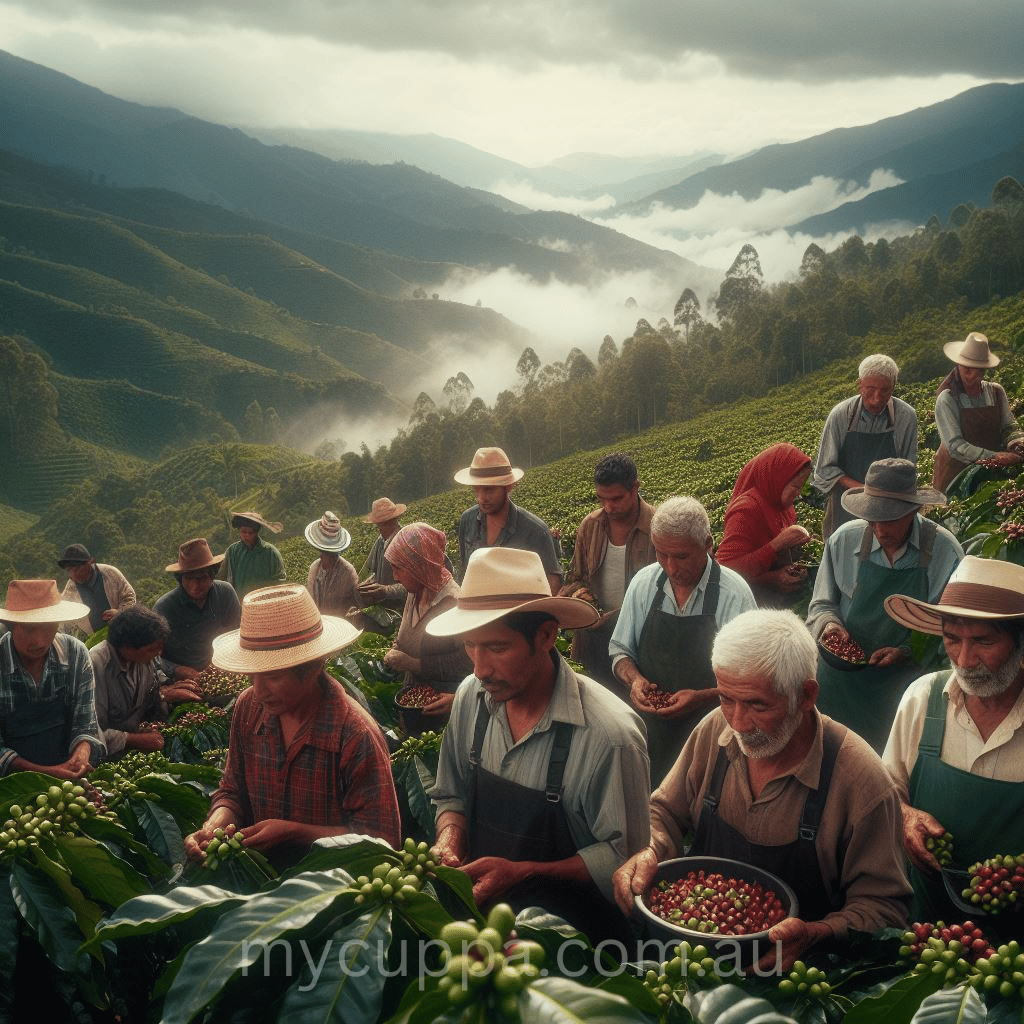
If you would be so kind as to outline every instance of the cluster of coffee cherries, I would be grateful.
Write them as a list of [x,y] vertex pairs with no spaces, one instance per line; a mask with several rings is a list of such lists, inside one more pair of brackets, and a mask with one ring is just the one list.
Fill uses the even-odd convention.
[[393,763],[409,760],[440,748],[443,731],[437,732],[431,730],[424,732],[417,736],[411,736],[406,738],[393,753],[391,759]]
[[836,631],[824,634],[819,641],[823,647],[841,660],[854,664],[862,664],[866,661],[865,652],[859,643],[851,637],[844,637]]
[[416,685],[402,691],[398,695],[397,700],[401,707],[413,709],[422,708],[436,700],[440,695],[438,691],[429,685]]
[[165,737],[178,736],[186,736],[189,732],[197,727],[205,725],[210,722],[220,722],[228,717],[228,712],[223,708],[212,706],[206,708],[191,710],[185,712],[176,718],[174,722],[169,724],[158,724],[158,727]]
[[676,955],[661,965],[660,971],[648,969],[643,980],[644,985],[664,1010],[678,994],[721,985],[722,980],[715,971],[715,962],[706,946],[702,945],[691,946],[689,942],[684,941],[678,946]]
[[1008,943],[1001,945],[987,956],[977,960],[974,965],[975,973],[968,979],[968,983],[985,992],[997,993],[1005,999],[1016,999],[1024,1001],[1024,954],[1018,940],[1013,940]]
[[427,876],[433,872],[437,865],[431,855],[427,842],[416,843],[412,838],[407,838],[400,852],[403,864],[397,865],[387,860],[375,866],[369,876],[363,875],[354,880],[359,892],[354,901],[358,904],[391,900],[400,903],[409,895],[420,891]]
[[941,867],[948,867],[952,864],[953,838],[952,834],[947,831],[938,837],[928,836],[925,842],[926,849],[933,854]]
[[54,784],[25,805],[12,804],[9,809],[9,816],[0,831],[0,856],[24,854],[33,846],[38,846],[40,839],[59,834],[74,833],[83,819],[101,817],[117,819],[114,812],[99,809],[88,797],[86,789],[79,783],[66,780],[59,785]]
[[233,823],[224,827],[215,829],[212,836],[204,848],[204,866],[211,870],[217,870],[221,863],[239,857],[244,851],[244,838]]
[[465,1007],[458,1020],[516,1021],[520,1019],[520,996],[530,983],[540,976],[545,954],[539,943],[517,939],[514,930],[516,914],[508,904],[497,904],[492,908],[482,929],[468,921],[451,922],[442,928],[439,937],[442,944],[441,958],[447,970],[438,982],[438,990],[446,995],[452,1007]]
[[827,974],[819,968],[807,965],[803,961],[797,960],[789,974],[779,982],[778,989],[780,993],[785,996],[815,1000],[827,999],[831,993],[831,986],[827,980]]
[[967,901],[978,906],[985,912],[994,914],[1015,906],[1019,910],[1024,904],[1021,896],[1024,892],[1024,854],[1016,855],[998,855],[972,865],[969,870],[971,876],[969,886],[962,891],[962,897]]
[[902,936],[903,943],[899,951],[902,958],[916,961],[913,969],[915,973],[932,973],[942,975],[945,983],[956,983],[971,976],[975,972],[976,964],[980,959],[991,956],[995,951],[979,927],[971,921],[949,925],[939,920],[936,924],[915,922]]
[[1024,539],[1024,523],[1010,520],[1007,520],[998,525],[997,532],[1001,533],[1006,536],[1008,540],[1019,540]]
[[644,696],[649,703],[654,709],[659,710],[668,707],[674,697],[674,693],[662,690],[656,687],[653,687],[645,691]]
[[195,682],[204,698],[228,696],[234,696],[240,693],[251,684],[248,675],[221,671],[211,666],[206,668],[196,677]]
[[1007,514],[1019,506],[1024,502],[1024,488],[1016,487],[1013,483],[1009,483],[997,493],[995,502],[998,509]]
[[744,935],[766,931],[787,916],[781,900],[773,890],[767,889],[760,883],[700,870],[690,872],[685,876],[671,882],[664,880],[651,888],[646,900],[647,906],[656,915],[677,926],[709,934]]

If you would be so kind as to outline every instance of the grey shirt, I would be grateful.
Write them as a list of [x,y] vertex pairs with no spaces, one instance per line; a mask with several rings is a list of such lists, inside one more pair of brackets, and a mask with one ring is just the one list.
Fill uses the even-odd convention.
[[[535,551],[541,559],[546,574],[563,577],[564,570],[548,525],[537,516],[518,506],[509,500],[507,521],[497,537],[493,546]],[[462,514],[458,528],[458,539],[463,574],[470,556],[477,548],[488,547],[486,515],[475,504]]]

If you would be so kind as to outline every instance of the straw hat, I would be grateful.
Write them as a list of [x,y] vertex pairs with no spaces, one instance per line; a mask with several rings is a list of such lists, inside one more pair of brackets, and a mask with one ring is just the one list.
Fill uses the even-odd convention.
[[864,486],[847,490],[841,497],[842,506],[855,517],[872,522],[886,522],[898,519],[926,505],[944,505],[947,501],[946,495],[935,489],[917,487],[917,466],[908,460],[891,458],[875,461],[868,468]]
[[941,617],[961,617],[980,620],[1024,619],[1024,566],[1001,560],[965,556],[950,578],[937,604],[931,604],[903,595],[891,595],[884,600],[885,608],[890,617],[910,629],[935,635],[942,635]]
[[371,524],[378,524],[398,518],[407,511],[407,505],[403,503],[393,503],[389,497],[382,497],[375,500],[372,504],[370,513],[363,517],[363,522]]
[[339,552],[348,548],[351,543],[351,535],[340,523],[339,519],[333,512],[328,510],[323,515],[320,520],[312,522],[305,527],[304,534],[309,544],[320,551]]
[[455,473],[454,478],[457,483],[472,486],[509,486],[522,478],[524,474],[523,470],[512,467],[507,455],[500,447],[485,447],[477,450],[470,466]]
[[205,538],[193,538],[179,545],[178,561],[165,567],[166,571],[172,573],[184,573],[217,566],[224,560],[225,554],[214,556]]
[[215,667],[224,671],[248,674],[281,670],[333,653],[356,639],[361,632],[342,618],[321,615],[312,597],[303,585],[285,584],[261,588],[247,593],[242,600],[240,628],[220,635],[214,644],[212,660]]
[[258,513],[250,511],[243,511],[241,512],[232,512],[231,526],[235,528],[247,526],[258,528],[262,527],[266,527],[274,533],[281,533],[283,529],[283,524],[276,521],[272,522],[266,520]]
[[65,548],[57,562],[59,567],[65,568],[69,565],[83,565],[92,561],[93,558],[85,546],[79,543],[69,545]]
[[571,629],[584,628],[595,623],[600,616],[592,604],[577,598],[552,596],[547,576],[540,558],[536,552],[504,547],[489,547],[476,549],[470,556],[457,605],[426,623],[426,633],[437,636],[458,635],[488,624],[514,612],[546,612],[558,620],[560,626]]
[[84,603],[62,600],[55,579],[43,580],[12,580],[8,586],[5,605],[0,611],[0,620],[13,623],[56,624],[74,621],[89,614],[89,609]]
[[1000,364],[1000,358],[991,352],[987,336],[977,332],[971,332],[963,342],[951,342],[944,345],[943,350],[945,354],[952,362],[969,367],[980,368],[992,368]]

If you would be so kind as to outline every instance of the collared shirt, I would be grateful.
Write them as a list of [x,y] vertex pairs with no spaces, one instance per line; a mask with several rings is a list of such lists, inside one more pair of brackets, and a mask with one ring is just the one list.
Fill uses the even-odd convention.
[[[656,562],[643,568],[634,576],[627,589],[622,608],[609,645],[609,650],[614,664],[626,655],[638,663],[640,639],[645,621],[657,595],[657,583],[663,568]],[[741,613],[756,608],[756,602],[748,584],[738,573],[726,567],[721,567],[719,600],[715,616],[718,629]],[[666,579],[661,589],[666,596],[662,606],[664,611],[680,616],[700,615],[710,576],[712,561],[709,555],[702,577],[682,608],[678,607],[670,579]]]
[[286,750],[278,717],[265,712],[250,688],[238,696],[231,719],[229,745],[221,784],[212,796],[211,810],[223,806],[232,810],[240,826],[270,819],[281,819],[304,824],[338,826],[338,831],[375,836],[398,848],[401,842],[401,828],[388,751],[377,723],[346,694],[340,684],[325,674],[320,679],[327,687],[314,718],[305,724]]
[[166,718],[167,708],[160,696],[160,678],[157,658],[147,663],[129,663],[123,666],[113,647],[105,640],[91,649],[89,654],[95,677],[95,695],[97,719],[107,747],[108,758],[117,757],[125,751],[127,733],[138,731],[139,724],[146,721],[161,721]]
[[[866,931],[905,924],[910,887],[907,880],[902,840],[902,817],[897,792],[878,757],[861,737],[848,730],[838,753],[815,844],[821,876],[827,889],[837,889],[844,895],[844,906],[823,918],[838,938],[851,929]],[[718,812],[721,819],[757,845],[780,845],[795,840],[807,793],[818,788],[823,751],[823,729],[839,726],[814,708],[815,736],[805,758],[789,772],[769,782],[755,800],[751,790],[745,757],[720,708],[713,710],[692,732],[675,764],[651,799],[651,841],[661,861],[682,855],[685,834],[696,827],[720,747],[726,748],[730,764],[724,780]]]
[[[380,535],[376,538],[359,573],[359,578],[364,579],[372,574],[375,583],[385,587],[384,597],[373,602],[400,611],[404,606],[407,592],[403,586],[395,582],[391,563],[386,559],[385,554],[397,531],[386,538]],[[368,600],[359,597],[357,590],[358,606],[365,607]]]
[[[844,627],[856,589],[860,561],[858,555],[867,523],[858,519],[843,524],[829,537],[824,549],[808,610],[807,623],[813,635],[819,636],[828,624],[834,622]],[[964,556],[963,548],[950,531],[938,525],[927,572],[928,594],[924,599],[929,603],[937,602],[951,574]],[[868,560],[875,564],[894,569],[914,568],[918,565],[922,518],[918,514],[913,521],[910,533],[895,562],[891,563],[877,539],[873,537]]]
[[344,557],[340,556],[325,568],[321,558],[315,559],[310,565],[307,576],[306,587],[321,613],[338,616],[345,616],[351,608],[358,605],[357,588],[358,578],[354,567]]
[[171,633],[164,647],[163,661],[171,674],[176,666],[182,665],[201,670],[209,665],[212,655],[212,641],[218,634],[238,628],[240,621],[240,602],[231,584],[215,579],[202,608],[195,604],[180,585],[157,600],[152,609],[163,616],[170,625]]
[[1021,432],[1011,411],[1005,391],[999,383],[982,380],[981,393],[976,396],[969,395],[961,389],[956,392],[951,388],[944,389],[937,397],[935,407],[935,422],[940,437],[954,459],[964,463],[972,463],[999,453],[973,444],[964,439],[960,413],[960,409],[989,407],[994,405],[998,407],[1001,427],[1005,443],[1021,436]]
[[255,542],[250,549],[241,539],[229,546],[222,564],[221,577],[233,586],[239,598],[254,589],[276,583],[285,582],[286,574],[282,557],[279,551],[274,545],[265,542],[258,533]]
[[842,445],[847,432],[875,434],[892,431],[896,457],[917,463],[918,433],[918,421],[915,408],[897,398],[891,398],[877,414],[873,414],[864,407],[860,394],[838,403],[830,412],[824,425],[815,462],[812,483],[817,490],[826,494],[842,476],[849,475],[839,460]]
[[[940,757],[945,764],[983,778],[1013,782],[1024,782],[1024,691],[1020,695],[1003,720],[985,741],[965,705],[965,694],[953,674],[943,687],[946,711],[944,736]],[[883,756],[883,761],[904,802],[909,801],[909,780],[916,762],[932,683],[935,678],[947,675],[947,669],[917,679],[903,694]]]
[[595,884],[611,899],[611,875],[622,862],[644,847],[648,840],[649,765],[643,728],[638,716],[597,682],[575,673],[561,657],[549,706],[532,730],[514,743],[503,703],[494,702],[473,674],[466,678],[458,689],[441,746],[436,781],[430,795],[438,815],[448,810],[465,814],[472,778],[468,757],[472,745],[479,700],[484,699],[491,715],[481,751],[482,767],[506,780],[537,790],[544,790],[554,737],[553,723],[565,721],[575,725],[563,781],[562,803],[573,840]]
[[[4,716],[25,704],[43,701],[63,695],[71,717],[70,740],[68,754],[84,739],[92,746],[91,760],[95,764],[106,751],[99,733],[94,698],[94,677],[88,651],[82,642],[68,634],[58,633],[50,647],[43,667],[42,678],[38,683],[23,667],[13,645],[13,635],[9,632],[0,637],[0,716]],[[7,775],[19,753],[6,745],[0,732],[0,775]]]
[[[97,563],[94,568],[101,582],[107,603],[106,607],[120,611],[135,604],[137,600],[135,590],[119,569],[109,564]],[[69,578],[62,592],[62,599],[88,604],[91,608],[90,603],[80,591],[74,580]],[[89,614],[85,615],[73,624],[86,635],[106,625],[101,619],[98,626],[94,625]],[[99,583],[94,576],[91,586]]]
[[[508,500],[508,517],[493,546],[535,551],[541,559],[546,574],[563,576],[564,571],[548,526],[538,517]],[[487,542],[487,517],[478,506],[472,506],[462,514],[458,528],[458,540],[463,572],[473,551],[478,548],[490,546]]]

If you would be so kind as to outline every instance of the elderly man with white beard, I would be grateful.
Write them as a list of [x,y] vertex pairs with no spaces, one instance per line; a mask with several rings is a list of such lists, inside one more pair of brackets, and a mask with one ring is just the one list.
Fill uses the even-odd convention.
[[690,854],[732,858],[771,871],[795,890],[801,915],[774,925],[757,969],[764,971],[787,970],[812,944],[845,938],[850,930],[868,931],[905,924],[910,893],[901,841],[901,817],[898,795],[879,758],[861,737],[816,710],[816,645],[800,619],[788,610],[760,609],[741,614],[720,629],[711,656],[721,704],[698,724],[663,783],[651,796],[651,845],[621,866],[613,878],[617,903],[627,912],[635,895],[647,893],[659,862],[683,855],[687,831],[696,830]]
[[1012,563],[967,556],[951,577],[936,605],[896,594],[885,599],[887,613],[905,626],[941,637],[952,668],[921,677],[904,693],[882,758],[901,795],[905,842],[915,894],[914,920],[948,920],[953,910],[941,878],[939,864],[926,842],[949,832],[953,837],[953,867],[964,868],[999,853],[1017,853],[1024,849],[1024,596],[1024,567]]

